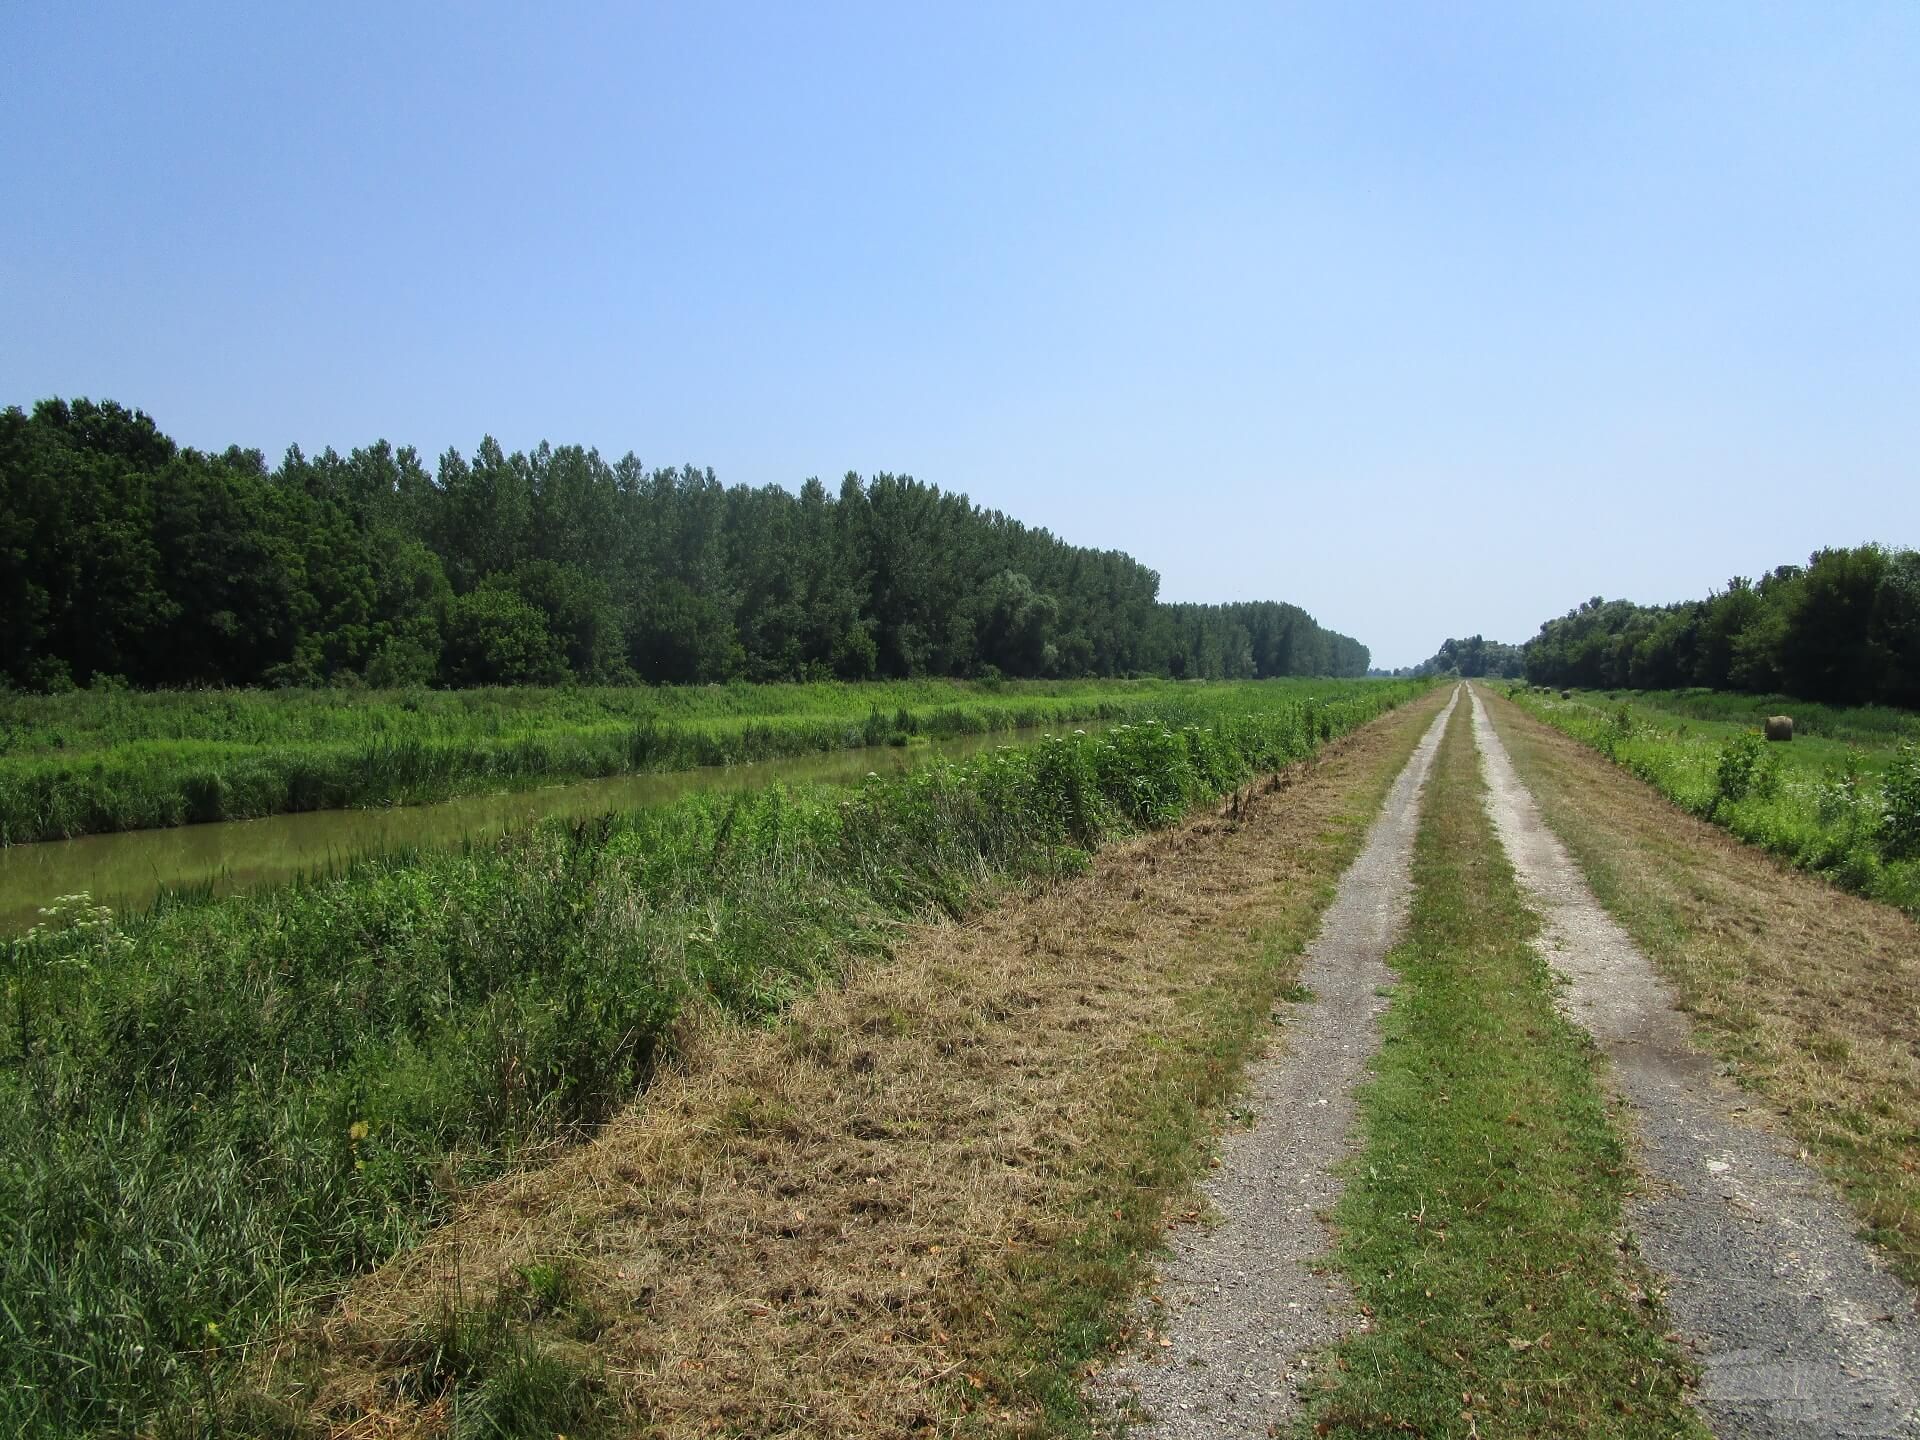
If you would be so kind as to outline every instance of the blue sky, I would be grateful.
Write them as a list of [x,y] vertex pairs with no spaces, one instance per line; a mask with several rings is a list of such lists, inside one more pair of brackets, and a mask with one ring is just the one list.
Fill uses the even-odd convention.
[[1591,594],[1675,600],[1836,543],[1920,543],[1920,4],[943,6],[367,6],[11,5],[0,19],[0,129],[9,150],[0,226],[0,404],[82,393],[142,407],[185,444],[344,449],[383,437],[423,450],[577,441],[754,484],[905,471],[1083,543],[1124,548],[1161,572],[1164,599],[1291,599],[1401,665],[1473,631],[1514,641]]

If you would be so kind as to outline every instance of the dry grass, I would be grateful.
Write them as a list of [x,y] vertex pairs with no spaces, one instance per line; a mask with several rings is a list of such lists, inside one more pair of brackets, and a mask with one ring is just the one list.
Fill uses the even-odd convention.
[[1604,903],[1673,983],[1701,1041],[1722,1058],[1740,1082],[1772,1102],[1793,1134],[1839,1183],[1869,1233],[1909,1282],[1920,1283],[1920,925],[1895,909],[1850,895],[1787,866],[1681,811],[1648,785],[1484,688],[1481,692],[1522,775]]
[[268,1382],[340,1435],[436,1434],[446,1428],[446,1405],[405,1395],[406,1350],[457,1292],[468,1301],[516,1292],[523,1267],[565,1261],[573,1278],[568,1313],[543,1335],[599,1367],[630,1429],[648,1435],[885,1435],[1078,1426],[1077,1369],[1110,1341],[1170,1212],[1180,1210],[1243,1064],[1274,1033],[1266,1018],[1391,781],[1442,700],[1438,690],[1192,822],[1101,854],[1088,872],[963,923],[904,927],[890,958],[799,1004],[776,1030],[709,1027],[688,1038],[681,1063],[593,1144],[476,1196],[458,1221],[357,1286],[325,1325],[284,1345]]

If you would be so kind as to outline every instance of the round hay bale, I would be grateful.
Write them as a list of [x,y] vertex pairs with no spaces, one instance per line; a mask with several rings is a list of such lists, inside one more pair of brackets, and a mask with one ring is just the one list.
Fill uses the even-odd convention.
[[1764,729],[1766,740],[1790,742],[1794,737],[1793,719],[1785,714],[1766,717]]
[[1560,692],[1560,698],[1565,699],[1571,699],[1571,690],[1563,688]]

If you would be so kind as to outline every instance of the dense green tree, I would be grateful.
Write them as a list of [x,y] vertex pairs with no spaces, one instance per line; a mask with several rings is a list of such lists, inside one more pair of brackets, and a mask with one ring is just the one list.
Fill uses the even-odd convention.
[[1920,551],[1890,552],[1869,623],[1869,635],[1880,670],[1875,692],[1885,703],[1920,709]]
[[1830,703],[1920,704],[1920,558],[1910,551],[1867,546],[1821,550],[1804,566],[1781,565],[1757,581],[1738,576],[1704,599],[1657,608],[1596,599],[1545,624],[1525,649],[1527,678],[1551,685],[1653,688],[1695,686],[1763,693],[1779,691]]
[[171,618],[147,676],[168,684],[217,684],[236,676],[311,679],[293,666],[300,636],[299,623],[334,596],[315,601],[304,589],[304,560],[292,538],[287,512],[298,503],[242,474],[198,463],[190,454],[170,462],[151,478],[151,533],[159,565],[159,586],[170,603]]
[[452,686],[536,684],[556,684],[568,677],[562,647],[547,627],[546,616],[506,584],[488,584],[454,600],[449,607],[441,673]]
[[[359,677],[376,684],[513,682],[567,678],[696,682],[936,674],[1257,676],[1365,672],[1366,647],[1324,629],[1299,607],[1267,602],[1217,606],[1160,604],[1157,574],[1121,552],[1088,550],[905,475],[844,476],[836,492],[812,479],[799,489],[724,487],[710,469],[648,469],[631,453],[611,464],[578,445],[509,453],[489,436],[470,457],[449,449],[430,474],[415,451],[380,441],[345,452],[288,449],[277,468],[238,446],[213,456],[175,446],[147,416],[110,403],[50,401],[0,417],[0,673],[14,685],[45,686],[115,674],[142,685],[316,683]],[[1904,613],[1886,609],[1886,632],[1906,636]]]
[[0,504],[0,542],[20,557],[19,567],[0,583],[17,611],[5,625],[21,648],[6,657],[5,671],[22,684],[51,684],[112,674],[142,681],[174,610],[161,586],[148,467],[173,468],[176,450],[144,415],[111,404],[43,402],[30,419],[16,409],[5,412],[0,460],[6,467]]
[[1452,638],[1445,640],[1435,655],[1414,668],[1411,673],[1417,675],[1456,675],[1462,678],[1516,678],[1524,673],[1524,655],[1521,647],[1488,640],[1477,634],[1463,640]]
[[979,593],[974,641],[982,661],[1014,676],[1036,676],[1053,672],[1060,658],[1053,638],[1059,622],[1059,607],[1052,597],[1037,592],[1028,576],[1006,569],[991,578]]
[[1775,607],[1780,617],[1776,664],[1782,685],[1790,692],[1810,699],[1843,703],[1853,696],[1875,694],[1881,674],[1872,631],[1873,615],[1887,569],[1887,554],[1875,546],[1825,551],[1816,554],[1805,572],[1793,578],[1792,592]]
[[486,584],[509,589],[542,614],[548,633],[554,638],[569,673],[585,680],[617,679],[625,664],[621,622],[613,605],[609,585],[579,566],[548,560],[525,561],[505,576],[491,578]]

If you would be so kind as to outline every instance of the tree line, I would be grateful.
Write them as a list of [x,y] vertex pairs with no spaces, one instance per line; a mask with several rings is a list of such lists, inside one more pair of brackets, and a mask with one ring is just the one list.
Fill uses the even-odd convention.
[[113,678],[136,686],[692,682],[920,676],[1167,676],[1205,678],[1364,674],[1368,649],[1289,604],[1161,604],[1156,573],[1122,552],[1081,547],[903,475],[846,476],[837,489],[723,486],[710,468],[646,469],[631,453],[612,463],[576,444],[508,454],[489,437],[469,457],[450,449],[430,472],[416,451],[385,443],[309,457],[294,446],[275,468],[254,448],[208,453],[174,444],[147,415],[111,402],[54,399],[0,413],[0,674],[12,685],[43,690]]
[[1596,688],[1662,689],[1693,686],[1758,693],[1783,693],[1831,704],[1881,704],[1920,709],[1920,552],[1870,545],[1819,550],[1806,565],[1782,565],[1757,580],[1737,576],[1706,598],[1657,607],[1595,598],[1544,625],[1524,649],[1526,677],[1535,683]]
[[1414,666],[1374,673],[1396,677],[1455,676],[1462,678],[1519,678],[1525,674],[1524,647],[1488,640],[1477,634],[1466,639],[1448,638],[1434,655]]

